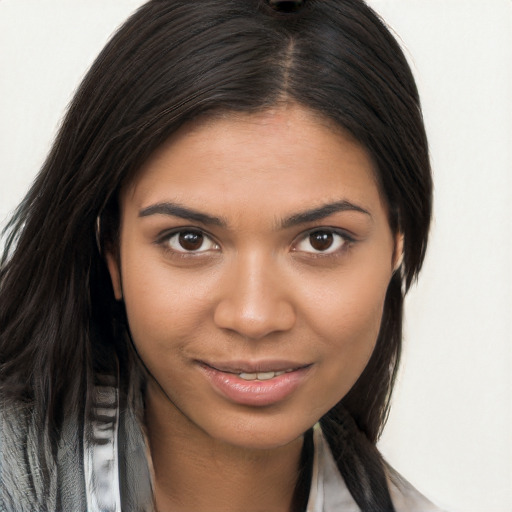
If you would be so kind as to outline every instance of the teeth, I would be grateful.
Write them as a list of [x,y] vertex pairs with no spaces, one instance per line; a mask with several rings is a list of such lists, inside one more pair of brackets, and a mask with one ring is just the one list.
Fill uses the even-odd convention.
[[293,371],[293,369],[283,371],[276,371],[252,373],[247,373],[243,372],[239,374],[239,377],[246,381],[258,380],[262,381],[269,380],[273,378]]
[[258,374],[256,373],[241,373],[240,372],[239,377],[245,380],[256,380],[258,376]]
[[269,380],[275,377],[275,372],[260,372],[257,374],[258,380]]

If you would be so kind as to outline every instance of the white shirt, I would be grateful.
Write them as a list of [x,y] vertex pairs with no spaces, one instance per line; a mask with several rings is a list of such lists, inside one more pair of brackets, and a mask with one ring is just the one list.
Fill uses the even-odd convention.
[[[350,493],[344,481],[339,472],[327,442],[324,437],[319,424],[314,427],[313,439],[314,443],[314,454],[313,469],[310,495],[308,501],[307,512],[361,512]],[[390,496],[397,512],[441,512],[441,509],[437,508],[411,485],[403,479],[399,485],[389,479]]]

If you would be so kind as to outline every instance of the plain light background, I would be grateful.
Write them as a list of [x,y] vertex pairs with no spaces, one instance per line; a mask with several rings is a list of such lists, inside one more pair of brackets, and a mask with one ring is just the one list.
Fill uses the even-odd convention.
[[[504,0],[370,0],[371,4],[398,34],[418,80],[430,142],[435,184],[435,216],[427,258],[420,280],[407,299],[404,357],[389,421],[379,446],[391,464],[433,501],[454,512],[512,512],[512,252],[511,248],[512,230],[512,1]],[[139,0],[0,0],[0,220],[2,224],[23,196],[44,159],[74,89],[114,29],[143,1]]]

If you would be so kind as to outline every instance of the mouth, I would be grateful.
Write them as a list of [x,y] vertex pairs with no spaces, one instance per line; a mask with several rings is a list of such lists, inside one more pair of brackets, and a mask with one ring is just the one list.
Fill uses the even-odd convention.
[[284,361],[271,361],[254,363],[242,362],[220,363],[208,363],[200,361],[201,364],[219,372],[235,375],[246,381],[266,381],[278,377],[287,373],[291,373],[310,366],[310,364],[302,364]]
[[286,373],[290,373],[294,371],[294,369],[290,369],[285,371],[278,371],[262,372],[254,373],[242,372],[237,375],[242,379],[247,381],[251,381],[255,380],[264,381],[272,379]]
[[199,366],[215,391],[232,402],[250,406],[266,406],[280,402],[292,394],[306,379],[312,364],[303,364],[287,361],[263,361],[256,363],[241,362],[215,363],[199,361]]

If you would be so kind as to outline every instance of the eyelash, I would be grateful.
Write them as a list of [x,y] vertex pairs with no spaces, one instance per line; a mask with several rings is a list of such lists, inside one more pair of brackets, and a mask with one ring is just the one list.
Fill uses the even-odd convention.
[[[301,252],[316,257],[333,257],[341,255],[347,251],[355,241],[354,237],[350,236],[344,231],[338,229],[326,227],[317,227],[304,232],[296,238],[297,242],[294,241],[292,250],[295,252]],[[332,236],[334,239],[338,238],[337,243],[335,239],[333,245],[335,246],[333,250],[330,246],[324,250],[316,250],[314,247],[312,251],[298,249],[299,245],[307,241],[313,234],[326,234]]]
[[[292,243],[292,251],[298,253],[305,254],[314,257],[333,257],[338,256],[346,252],[356,240],[344,231],[338,229],[327,227],[316,227],[298,235]],[[192,227],[188,228],[181,227],[165,233],[157,239],[156,243],[161,246],[173,256],[182,257],[191,257],[206,256],[208,253],[220,251],[220,246],[210,234],[199,228]],[[206,249],[188,250],[183,247],[179,248],[171,246],[171,241],[176,238],[179,245],[178,236],[189,235],[200,235],[204,241],[209,241],[210,246]],[[326,250],[318,250],[312,247],[313,250],[309,250],[300,249],[300,245],[307,242],[313,234],[327,234],[334,238],[334,242],[335,248],[327,247]]]
[[[157,239],[157,244],[163,247],[167,252],[180,257],[196,257],[199,255],[204,255],[209,252],[216,251],[220,248],[219,244],[215,242],[214,238],[203,230],[198,228],[184,228],[182,227],[165,233]],[[209,241],[211,245],[207,250],[187,250],[182,247],[182,249],[172,247],[171,243],[174,237],[179,238],[180,235],[189,235],[187,234],[200,235],[204,241]]]

